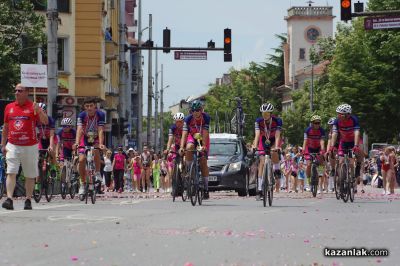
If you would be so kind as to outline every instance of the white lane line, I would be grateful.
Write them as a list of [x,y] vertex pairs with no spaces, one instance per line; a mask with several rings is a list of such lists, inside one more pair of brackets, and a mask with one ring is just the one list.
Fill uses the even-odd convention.
[[383,223],[395,221],[400,221],[400,218],[391,218],[387,219],[374,220],[368,221],[371,223]]
[[[33,210],[43,210],[59,208],[74,206],[82,206],[87,204],[63,204],[61,205],[54,205],[38,207],[34,207]],[[33,212],[30,210],[11,210],[9,211],[2,211],[1,210],[0,215],[4,215],[17,213],[26,212]]]
[[140,203],[143,201],[137,200],[127,200],[125,201],[118,202],[112,203],[110,204],[114,205],[131,205]]

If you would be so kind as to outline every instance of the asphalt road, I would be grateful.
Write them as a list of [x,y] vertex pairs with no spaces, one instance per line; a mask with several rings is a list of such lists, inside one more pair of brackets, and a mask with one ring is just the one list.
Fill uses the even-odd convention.
[[[99,199],[95,205],[82,203],[77,200],[65,200],[58,199],[50,203],[33,204],[34,211],[23,211],[23,200],[14,201],[15,211],[0,210],[0,265],[192,265],[196,266],[203,265],[400,265],[399,239],[400,211],[400,194],[389,196],[379,196],[377,191],[370,191],[363,195],[358,195],[354,203],[344,203],[335,199],[333,194],[320,195],[316,198],[312,198],[307,194],[294,194],[280,193],[274,201],[272,207],[262,207],[262,202],[256,202],[254,198],[239,198],[233,193],[211,193],[211,199],[204,202],[203,206],[192,207],[190,203],[178,200],[174,204],[169,197],[153,198],[111,197]],[[382,248],[388,249],[390,253],[388,257],[325,257],[322,250],[326,247],[343,248],[365,248],[369,249]]]

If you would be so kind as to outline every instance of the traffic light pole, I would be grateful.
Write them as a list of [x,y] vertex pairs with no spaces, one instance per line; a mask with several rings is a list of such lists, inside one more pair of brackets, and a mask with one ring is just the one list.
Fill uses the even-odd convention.
[[162,50],[166,49],[183,51],[185,50],[189,50],[194,51],[192,50],[199,51],[224,51],[224,48],[212,48],[194,47],[151,47],[139,46],[141,47],[135,46],[131,46],[127,48],[130,49],[134,51],[139,50]]
[[369,17],[373,16],[392,15],[400,15],[400,10],[393,10],[389,11],[383,11],[365,12],[360,12],[352,13],[351,16],[354,17]]

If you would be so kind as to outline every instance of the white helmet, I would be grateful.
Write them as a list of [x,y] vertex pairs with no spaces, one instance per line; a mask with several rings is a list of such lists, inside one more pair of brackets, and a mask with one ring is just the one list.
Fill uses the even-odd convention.
[[176,113],[173,117],[174,121],[179,121],[184,120],[185,117],[184,114],[179,112],[180,113]]
[[350,105],[348,104],[342,104],[338,106],[336,110],[337,113],[344,114],[350,114],[352,113],[352,109]]
[[47,109],[47,108],[46,104],[41,102],[41,103],[38,104],[38,105],[42,110],[46,111]]
[[273,112],[274,108],[274,106],[270,103],[266,103],[262,104],[260,108],[260,112]]
[[61,126],[72,126],[73,122],[70,118],[63,118],[61,122]]
[[333,117],[329,119],[328,124],[329,125],[333,125],[336,118]]

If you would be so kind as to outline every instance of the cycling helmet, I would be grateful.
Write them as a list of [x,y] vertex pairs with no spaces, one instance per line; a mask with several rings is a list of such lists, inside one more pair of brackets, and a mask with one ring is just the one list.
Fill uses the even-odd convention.
[[336,118],[333,117],[329,119],[328,124],[329,125],[333,125]]
[[351,106],[348,104],[342,104],[338,106],[336,110],[337,113],[344,114],[351,114],[352,110]]
[[274,106],[270,103],[266,103],[262,104],[260,108],[260,112],[273,112],[274,108]]
[[174,122],[175,121],[179,121],[184,120],[184,116],[185,118],[184,114],[179,112],[180,113],[176,113],[173,117]]
[[317,121],[321,121],[321,117],[318,115],[314,115],[312,116],[310,121],[312,122]]
[[46,104],[41,102],[41,103],[38,104],[39,107],[44,111],[48,110],[47,109],[47,108]]
[[197,100],[195,100],[191,103],[190,108],[192,111],[200,110],[202,108],[202,104],[201,101]]
[[63,118],[61,122],[61,126],[72,126],[73,122],[70,118]]

